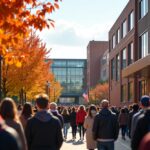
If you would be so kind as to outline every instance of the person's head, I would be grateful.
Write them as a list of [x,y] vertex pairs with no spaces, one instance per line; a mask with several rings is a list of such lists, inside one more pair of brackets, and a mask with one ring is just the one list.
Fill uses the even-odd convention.
[[23,115],[28,118],[29,116],[30,118],[33,113],[32,107],[30,103],[25,103],[23,107],[22,114]]
[[71,112],[76,112],[76,108],[74,107],[72,107],[71,110]]
[[142,96],[140,101],[142,106],[142,107],[146,108],[150,106],[150,97],[147,95],[143,95],[145,96]]
[[62,112],[62,115],[69,115],[69,113],[67,109],[65,107]]
[[12,98],[7,97],[3,99],[0,106],[0,113],[2,117],[4,120],[9,119],[11,119],[16,121],[20,120],[18,118],[18,114],[17,107],[15,103]]
[[36,95],[35,99],[36,105],[38,110],[47,109],[48,109],[49,99],[47,95],[45,94],[38,94],[40,95]]
[[103,99],[101,103],[102,108],[108,108],[109,106],[109,101],[105,99]]
[[121,111],[121,113],[126,113],[126,112],[125,108],[122,108]]
[[51,102],[50,105],[50,109],[52,110],[56,110],[57,108],[57,104],[55,102]]
[[91,118],[95,116],[97,114],[97,110],[95,105],[90,105],[88,112],[88,116],[92,117]]
[[85,106],[84,105],[80,105],[79,108],[80,111],[84,110],[85,112]]
[[132,107],[133,111],[138,111],[139,109],[139,105],[136,103],[134,103]]

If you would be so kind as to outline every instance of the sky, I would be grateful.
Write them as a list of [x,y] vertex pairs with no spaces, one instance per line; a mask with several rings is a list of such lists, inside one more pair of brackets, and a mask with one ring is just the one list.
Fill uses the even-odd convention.
[[55,28],[48,29],[44,29],[42,32],[38,33],[41,39],[46,45],[47,49],[51,49],[51,53],[47,56],[50,58],[56,58],[85,59],[87,56],[87,52],[86,54],[88,42],[93,40],[98,41],[104,41],[108,40],[108,33],[111,28],[128,2],[130,0],[62,0],[62,2],[60,2],[60,9],[54,12],[52,15],[48,16],[50,18],[54,20],[55,20]]

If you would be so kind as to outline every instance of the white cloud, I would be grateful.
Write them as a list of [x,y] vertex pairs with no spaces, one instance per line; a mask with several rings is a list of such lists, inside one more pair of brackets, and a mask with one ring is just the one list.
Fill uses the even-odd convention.
[[39,33],[41,39],[47,44],[47,49],[51,48],[53,49],[50,55],[51,58],[71,58],[75,57],[79,58],[81,57],[86,58],[86,48],[88,44],[89,41],[94,40],[107,40],[108,38],[108,32],[110,28],[112,25],[112,23],[110,22],[103,24],[93,24],[93,26],[89,26],[87,25],[86,27],[73,22],[69,22],[64,20],[60,20],[58,21],[57,21],[55,25],[56,25],[55,29],[49,29],[51,30],[46,29]]

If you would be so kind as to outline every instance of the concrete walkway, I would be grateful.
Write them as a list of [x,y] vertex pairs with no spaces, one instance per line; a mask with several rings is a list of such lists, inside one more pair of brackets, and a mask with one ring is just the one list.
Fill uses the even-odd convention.
[[[79,135],[77,132],[77,139],[74,141],[70,139],[72,139],[71,132],[69,129],[68,137],[67,141],[64,142],[62,147],[61,150],[86,150],[86,140],[82,141],[84,142],[80,141],[79,140]],[[118,139],[115,143],[115,150],[131,150],[130,145],[130,139],[128,138],[125,139],[127,140],[122,140],[120,135]]]

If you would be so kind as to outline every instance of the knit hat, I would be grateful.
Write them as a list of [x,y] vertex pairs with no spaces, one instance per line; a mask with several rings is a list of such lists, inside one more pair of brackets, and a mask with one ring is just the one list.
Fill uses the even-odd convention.
[[147,95],[145,95],[141,97],[141,104],[146,107],[148,107],[150,104],[150,97]]

